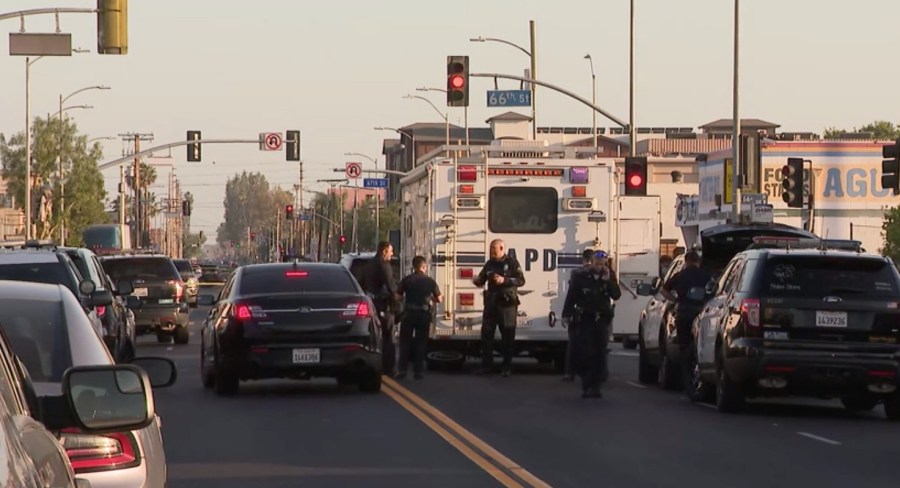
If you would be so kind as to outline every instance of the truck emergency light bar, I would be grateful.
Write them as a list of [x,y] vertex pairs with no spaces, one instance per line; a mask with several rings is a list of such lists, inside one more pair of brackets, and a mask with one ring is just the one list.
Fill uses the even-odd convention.
[[861,241],[840,239],[824,239],[804,238],[777,236],[757,236],[752,239],[752,243],[747,249],[787,249],[785,250],[797,249],[839,250],[857,252],[864,252]]
[[564,169],[524,168],[488,168],[488,175],[495,176],[527,176],[550,177],[562,177],[564,173]]

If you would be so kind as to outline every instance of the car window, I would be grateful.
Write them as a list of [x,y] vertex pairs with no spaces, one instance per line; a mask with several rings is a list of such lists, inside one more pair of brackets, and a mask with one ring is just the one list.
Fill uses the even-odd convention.
[[130,279],[150,279],[179,280],[180,276],[171,260],[167,258],[153,257],[138,258],[111,259],[104,262],[104,267],[109,275],[117,280]]
[[740,284],[737,291],[741,293],[750,292],[758,267],[759,259],[749,259],[745,262],[740,282]]
[[735,259],[733,265],[727,276],[722,289],[722,293],[730,294],[734,291],[742,270],[743,268],[743,259]]
[[352,260],[349,270],[354,277],[360,284],[363,283],[364,275],[366,266],[371,262],[371,258],[357,258]]
[[172,260],[176,268],[180,273],[193,273],[194,271],[189,261],[187,260]]
[[91,256],[92,264],[92,268],[97,275],[100,281],[96,286],[106,289],[113,290],[114,288],[107,275],[104,269],[98,260],[96,256]]
[[14,351],[25,365],[34,382],[60,382],[64,371],[72,365],[67,329],[63,315],[63,308],[58,301],[51,302],[36,300],[14,300],[0,299],[0,323]]
[[821,298],[827,296],[834,296],[864,300],[867,299],[894,298],[900,295],[895,270],[892,264],[880,258],[874,257],[824,256],[772,256],[766,261],[763,279],[763,293],[768,296]]
[[356,284],[344,268],[337,265],[326,267],[274,267],[268,266],[256,268],[251,267],[245,268],[241,276],[239,292],[241,295],[252,294],[284,293],[339,292],[354,293],[358,291]]
[[71,277],[67,271],[65,266],[58,262],[51,263],[15,264],[5,264],[0,267],[0,280],[20,281],[51,284],[60,284],[70,288],[73,286]]
[[730,277],[735,265],[736,265],[737,260],[732,260],[726,267],[718,279],[717,286],[717,295],[725,292],[725,286],[727,281]]
[[684,262],[684,257],[677,257],[671,264],[668,269],[663,282],[667,282],[670,279],[683,268]]
[[4,346],[0,346],[0,353],[3,356],[0,362],[0,397],[10,413],[18,413],[23,412],[25,405],[23,397],[19,386],[17,377],[12,370],[12,359],[10,356],[10,351]]

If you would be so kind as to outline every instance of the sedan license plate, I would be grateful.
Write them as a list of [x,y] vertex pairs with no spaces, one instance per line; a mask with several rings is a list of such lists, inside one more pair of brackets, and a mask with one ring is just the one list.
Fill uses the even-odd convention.
[[159,304],[170,304],[174,303],[174,299],[159,299]]
[[293,364],[314,364],[320,362],[320,349],[293,349]]
[[133,294],[134,296],[139,297],[147,297],[148,295],[148,289],[146,288],[135,288]]
[[848,316],[847,312],[817,311],[816,314],[816,326],[819,327],[842,328],[848,327]]

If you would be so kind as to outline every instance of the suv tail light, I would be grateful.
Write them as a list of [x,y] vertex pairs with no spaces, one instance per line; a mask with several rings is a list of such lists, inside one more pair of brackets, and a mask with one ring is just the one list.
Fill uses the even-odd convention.
[[750,328],[759,328],[761,324],[760,317],[760,301],[757,299],[741,299],[740,309],[742,317],[746,326]]
[[371,316],[371,311],[369,306],[367,302],[359,302],[348,305],[346,310],[341,314],[345,317],[367,318]]
[[95,308],[98,318],[102,318],[105,316],[106,310],[106,306],[98,306]]
[[181,301],[183,295],[184,289],[182,282],[174,280],[168,280],[167,284],[175,286],[176,290],[176,295],[175,300],[176,302]]
[[64,429],[60,435],[59,440],[67,455],[76,474],[129,468],[140,465],[141,459],[136,440],[131,432],[114,433],[98,435],[94,434],[84,434],[76,429]]

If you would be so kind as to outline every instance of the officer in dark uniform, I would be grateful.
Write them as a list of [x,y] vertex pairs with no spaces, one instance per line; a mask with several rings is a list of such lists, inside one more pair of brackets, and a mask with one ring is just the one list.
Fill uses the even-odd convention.
[[414,272],[402,279],[398,287],[398,294],[404,297],[404,313],[400,327],[400,349],[397,379],[405,379],[411,356],[413,357],[413,370],[415,379],[423,379],[423,373],[427,342],[432,316],[432,302],[436,304],[441,302],[442,297],[438,285],[431,277],[427,276],[427,260],[422,256],[416,256],[412,262]]
[[515,258],[507,254],[504,241],[497,239],[490,243],[490,258],[473,281],[476,287],[482,287],[487,283],[487,289],[484,295],[484,308],[481,332],[482,348],[482,368],[478,374],[491,375],[493,365],[493,351],[495,332],[499,325],[501,336],[501,347],[503,358],[502,376],[510,376],[517,320],[517,308],[520,303],[516,290],[525,284],[525,278],[521,267]]
[[574,326],[574,356],[576,367],[582,379],[583,398],[601,398],[600,386],[607,379],[607,353],[612,317],[612,301],[621,298],[621,292],[616,275],[608,264],[606,252],[598,251],[594,255],[592,266],[589,270],[573,275],[565,301],[562,315],[564,323],[568,328]]
[[687,370],[689,364],[686,359],[693,353],[692,328],[694,319],[699,315],[705,302],[705,296],[697,297],[691,297],[691,288],[701,288],[705,290],[706,286],[712,281],[712,277],[706,270],[702,268],[700,255],[695,251],[690,251],[685,254],[685,266],[664,284],[660,292],[666,299],[675,302],[675,322],[683,375],[683,380],[687,382],[688,376],[691,372]]
[[[565,362],[565,372],[563,380],[569,382],[574,382],[576,374],[575,361],[574,355],[575,347],[574,343],[576,338],[575,333],[575,324],[570,322],[566,324],[568,335],[568,339]],[[582,254],[583,267],[573,270],[569,283],[570,287],[579,274],[589,272],[593,265],[594,257],[594,251],[591,249],[586,249]]]
[[390,242],[380,242],[376,255],[368,265],[365,271],[362,287],[372,299],[377,311],[381,325],[382,339],[383,373],[389,375],[393,375],[396,357],[394,342],[394,303],[397,293],[396,285],[390,263],[393,256],[393,248]]

